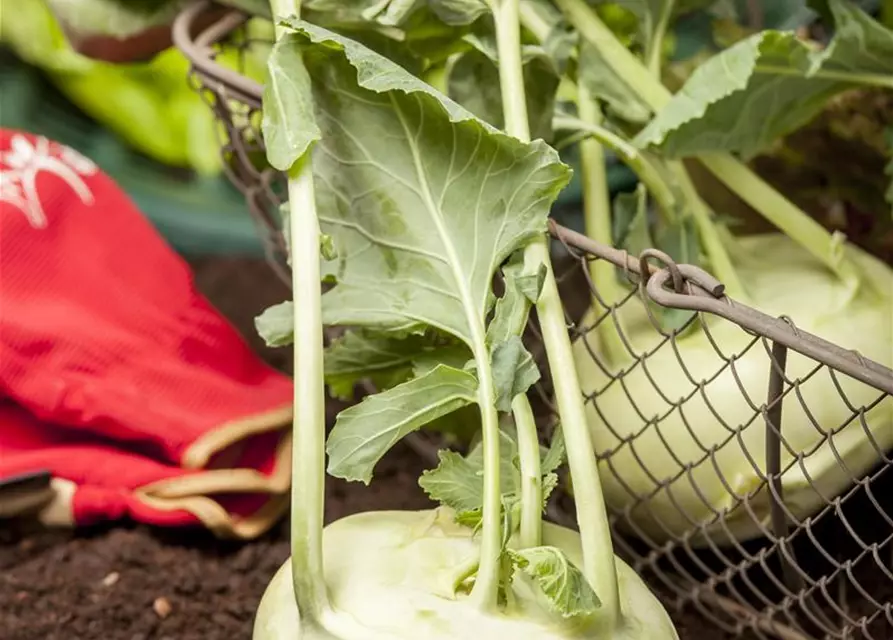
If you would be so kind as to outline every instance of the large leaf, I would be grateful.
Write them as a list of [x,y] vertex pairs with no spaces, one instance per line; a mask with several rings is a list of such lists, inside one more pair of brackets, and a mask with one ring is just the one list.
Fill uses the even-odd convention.
[[[336,284],[323,295],[323,323],[381,332],[405,331],[428,327],[450,335],[467,346],[478,363],[490,358],[485,322],[493,303],[492,280],[496,270],[511,254],[545,232],[549,207],[570,177],[570,170],[558,160],[557,153],[542,142],[526,143],[502,133],[389,60],[354,41],[305,22],[290,21],[292,32],[280,50],[302,60],[310,81],[309,91],[320,136],[311,153],[317,210],[322,232],[331,236],[337,257],[323,264],[323,276]],[[476,400],[477,380],[470,372],[441,365],[342,412],[327,442],[330,474],[369,482],[375,463],[401,436]],[[284,122],[284,117],[271,116],[270,121]]]
[[542,546],[514,551],[509,549],[508,553],[514,565],[533,580],[539,587],[553,611],[566,618],[592,615],[600,608],[601,602],[581,571],[571,563],[563,551],[555,547]]
[[338,283],[323,296],[324,323],[392,330],[425,324],[451,334],[472,347],[480,340],[491,298],[491,281],[496,269],[512,252],[544,232],[550,205],[570,179],[570,171],[551,148],[540,142],[526,144],[491,127],[387,59],[354,42],[307,23],[296,23],[294,55],[301,53],[311,79],[315,116],[322,135],[313,152],[317,207],[323,230],[333,238],[338,257],[326,268]]
[[768,30],[746,39],[713,57],[695,71],[683,87],[635,140],[640,147],[657,147],[669,157],[681,157],[710,152],[738,152],[748,158],[768,147],[772,142],[802,125],[818,114],[831,96],[857,85],[856,75],[890,76],[893,72],[893,33],[852,4],[838,0],[829,0],[828,5],[834,17],[836,30],[831,42],[824,51],[811,48],[792,33]]
[[384,454],[401,438],[435,420],[475,401],[477,379],[468,372],[441,365],[423,376],[410,380],[388,390],[365,398],[362,402],[341,412],[336,421],[326,447],[329,458],[327,470],[331,475],[349,480],[358,480],[368,484],[371,480],[374,467]]

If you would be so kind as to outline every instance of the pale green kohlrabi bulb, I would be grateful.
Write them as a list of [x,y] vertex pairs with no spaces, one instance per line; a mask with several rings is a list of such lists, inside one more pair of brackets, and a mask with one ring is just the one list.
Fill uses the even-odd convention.
[[[443,507],[433,510],[368,512],[343,518],[329,525],[324,532],[324,567],[332,610],[323,618],[324,629],[303,626],[292,588],[291,563],[287,561],[271,580],[257,612],[253,640],[462,640],[468,638],[510,638],[514,640],[679,640],[665,609],[630,567],[616,559],[622,617],[620,627],[612,632],[599,628],[598,616],[584,624],[564,619],[550,612],[543,598],[527,580],[517,577],[512,581],[513,603],[498,613],[484,613],[464,594],[455,591],[458,574],[480,551],[472,529],[455,524],[453,512]],[[582,566],[582,550],[578,533],[546,522],[543,531],[543,544],[560,548],[576,566]]]
[[[705,534],[718,544],[731,544],[725,528],[739,541],[759,537],[770,522],[770,495],[765,487],[749,500],[756,519],[735,499],[757,489],[766,467],[765,423],[758,409],[767,401],[770,367],[767,347],[760,341],[715,378],[723,362],[701,328],[677,339],[679,358],[669,343],[636,367],[586,406],[596,453],[612,452],[600,466],[607,503],[615,511],[627,510],[617,524],[658,544],[688,533],[694,546],[705,544]],[[846,249],[863,278],[855,295],[806,251],[782,234],[768,234],[741,239],[735,265],[755,308],[771,316],[788,315],[799,328],[893,368],[893,270],[854,246]],[[784,502],[797,518],[808,517],[848,487],[881,459],[865,428],[844,401],[826,367],[809,377],[817,363],[789,350],[787,361],[787,378],[809,378],[783,402],[782,434],[791,450],[809,455],[783,475]],[[637,302],[626,304],[626,334],[639,352],[656,347],[660,338]],[[726,357],[740,353],[754,338],[731,323],[716,316],[707,321],[713,340]],[[888,452],[893,446],[893,403],[887,398],[865,413],[866,424],[879,448]],[[608,380],[581,340],[575,344],[575,360],[583,391],[588,395],[606,386]],[[840,373],[836,378],[853,407],[872,406],[882,393]],[[813,424],[813,420],[824,430],[842,429],[832,436],[833,448]],[[782,470],[795,458],[782,444]],[[615,372],[632,366],[633,360],[609,363]],[[675,411],[669,403],[696,393]],[[706,381],[702,393],[691,380]],[[714,513],[727,509],[731,510],[719,521]],[[669,489],[658,489],[657,481],[667,482]],[[645,427],[654,415],[662,420]]]

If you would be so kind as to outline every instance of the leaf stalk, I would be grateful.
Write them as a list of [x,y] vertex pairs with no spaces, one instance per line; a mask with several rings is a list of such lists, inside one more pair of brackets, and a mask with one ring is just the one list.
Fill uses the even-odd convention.
[[[324,383],[320,261],[320,230],[315,201],[310,149],[288,170],[288,195],[294,322],[293,428],[291,502],[291,561],[294,593],[300,614],[308,625],[321,625],[329,606],[323,563],[323,543],[325,484],[325,390]],[[300,0],[271,0],[272,14],[277,18],[299,16]],[[282,38],[285,29],[276,24],[276,38]]]
[[[541,294],[536,306],[553,382],[565,441],[570,472],[573,479],[583,554],[583,573],[603,603],[599,616],[604,627],[613,633],[620,621],[619,593],[610,527],[585,413],[582,391],[575,371],[573,354],[565,320],[564,312],[551,262],[548,240],[545,235],[525,248],[525,261],[546,265],[546,275]],[[502,0],[495,10],[499,67],[507,133],[529,141],[529,128],[526,121],[526,102],[520,58],[519,0]],[[523,123],[519,117],[523,112],[525,116]]]

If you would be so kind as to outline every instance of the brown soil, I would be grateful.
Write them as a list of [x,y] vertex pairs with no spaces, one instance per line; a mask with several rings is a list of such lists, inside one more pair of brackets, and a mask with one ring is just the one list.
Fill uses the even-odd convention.
[[[229,640],[250,637],[254,612],[268,580],[288,555],[288,527],[285,521],[263,538],[250,543],[222,542],[201,531],[160,531],[141,526],[121,525],[77,532],[45,531],[23,523],[0,526],[0,636],[5,640]],[[267,359],[288,372],[291,366],[286,352],[266,350],[251,330],[253,317],[265,306],[285,298],[287,293],[261,264],[240,260],[196,262],[199,285]],[[360,510],[422,508],[429,505],[415,481],[424,466],[418,456],[406,447],[398,446],[384,459],[371,487],[329,480],[326,517],[331,520]],[[729,638],[692,611],[673,614],[681,640],[725,640]],[[339,407],[332,405],[329,415],[332,419]]]

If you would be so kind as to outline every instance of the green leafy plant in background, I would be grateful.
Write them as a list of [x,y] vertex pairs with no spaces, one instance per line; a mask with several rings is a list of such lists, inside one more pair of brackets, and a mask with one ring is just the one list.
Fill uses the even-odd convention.
[[[579,0],[556,0],[554,4],[526,1],[525,24],[545,42],[558,31],[574,33],[578,41],[576,117],[565,122],[592,137],[581,144],[587,229],[594,239],[608,244],[619,234],[631,250],[657,244],[679,261],[704,265],[726,285],[728,295],[772,315],[789,314],[799,326],[888,366],[892,365],[893,273],[890,268],[828,232],[759,178],[740,161],[810,120],[831,96],[859,84],[889,85],[892,34],[856,7],[834,0],[823,6],[837,26],[832,43],[819,51],[786,32],[764,31],[743,40],[700,65],[675,96],[660,83],[658,70],[617,41],[589,5]],[[650,353],[662,339],[651,328],[641,304],[627,304],[614,315],[628,342],[622,342],[610,318],[595,330],[600,365],[582,341],[576,346],[576,362],[585,393],[600,393],[588,415],[597,453],[610,455],[611,472],[603,474],[608,502],[617,510],[639,501],[629,518],[656,542],[691,531],[694,521],[719,537],[722,527],[715,513],[729,508],[726,524],[737,540],[760,535],[760,528],[738,505],[737,497],[756,490],[765,469],[765,433],[741,389],[754,399],[765,394],[770,370],[765,355],[752,348],[730,368],[720,354],[741,353],[752,338],[722,320],[705,318],[711,336],[694,326],[685,329],[685,316],[664,314],[665,328],[680,330],[675,349],[664,348],[640,364],[634,354]],[[785,411],[783,465],[800,451],[812,454],[783,477],[786,501],[802,517],[848,486],[850,474],[864,471],[877,461],[875,445],[856,421],[835,435],[833,449],[800,408]],[[736,239],[698,195],[681,159],[698,159],[706,170],[783,232]],[[600,172],[601,145],[611,145],[641,163],[642,192],[618,202],[613,221]],[[819,425],[844,425],[851,414],[828,376],[803,385],[803,401]],[[595,264],[593,278],[611,308],[631,295],[615,281],[612,266]],[[881,449],[893,447],[893,424],[888,413],[868,411],[867,425]],[[842,385],[851,403],[870,406],[875,393],[854,381]],[[788,376],[807,376],[814,364],[794,355],[788,360]],[[616,107],[619,94],[639,112],[645,108],[653,114],[645,123],[627,116],[631,109]],[[769,502],[764,490],[751,504],[758,517],[768,520]],[[624,373],[623,386],[610,380],[601,367]],[[585,66],[601,65],[597,83],[585,74]],[[595,304],[588,321],[608,310]],[[658,211],[656,219],[647,217],[650,200]],[[670,483],[671,492],[657,491],[658,482]],[[691,393],[700,380],[705,385],[702,393]],[[680,397],[687,400],[682,410],[673,407]]]

